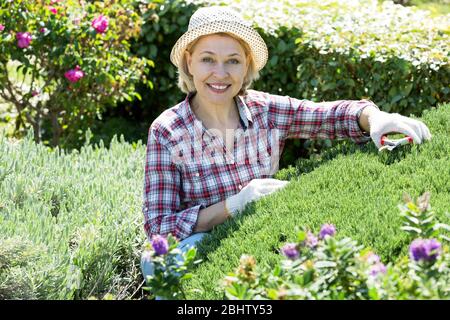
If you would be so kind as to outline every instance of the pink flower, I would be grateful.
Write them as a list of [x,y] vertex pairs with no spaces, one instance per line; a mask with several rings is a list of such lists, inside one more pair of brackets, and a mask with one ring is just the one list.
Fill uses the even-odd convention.
[[79,66],[75,66],[77,67],[68,71],[64,74],[65,76],[70,82],[75,83],[78,81],[83,77],[84,77],[84,72],[81,70]]
[[108,27],[108,18],[102,15],[100,15],[92,21],[92,27],[99,33],[104,33]]
[[34,89],[31,93],[32,96],[34,97],[40,94],[39,93],[39,92],[35,90]]
[[31,34],[28,32],[19,32],[17,33],[16,34],[16,39],[18,40],[17,44],[19,48],[28,48],[32,40]]
[[48,30],[45,28],[41,28],[40,31],[42,33],[44,33]]
[[5,26],[1,24],[0,25],[0,31],[3,31],[5,28]]
[[53,14],[57,14],[57,8],[53,7],[54,6],[49,6],[48,8],[51,13]]

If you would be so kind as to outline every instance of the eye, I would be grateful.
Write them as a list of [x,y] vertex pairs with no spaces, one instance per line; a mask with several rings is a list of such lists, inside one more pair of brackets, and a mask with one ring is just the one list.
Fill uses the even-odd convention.
[[228,61],[232,64],[239,64],[240,62],[240,61],[236,59],[232,59]]
[[203,62],[207,62],[208,63],[213,61],[213,59],[209,57],[205,57],[200,60]]

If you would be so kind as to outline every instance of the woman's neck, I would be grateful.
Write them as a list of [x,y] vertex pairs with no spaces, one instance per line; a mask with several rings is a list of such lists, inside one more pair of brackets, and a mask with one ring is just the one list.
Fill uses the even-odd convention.
[[207,125],[208,128],[212,126],[217,128],[222,127],[235,127],[236,121],[239,122],[239,113],[236,106],[234,99],[225,105],[221,105],[207,104],[203,102],[199,96],[196,93],[191,99],[190,105],[192,110],[198,119]]

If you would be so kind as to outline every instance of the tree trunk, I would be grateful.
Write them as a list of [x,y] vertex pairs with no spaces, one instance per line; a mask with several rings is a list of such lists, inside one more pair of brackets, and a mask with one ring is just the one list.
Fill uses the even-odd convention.
[[52,132],[53,130],[52,146],[55,147],[59,145],[60,139],[62,132],[62,128],[58,121],[58,113],[56,112],[52,112],[51,114]]

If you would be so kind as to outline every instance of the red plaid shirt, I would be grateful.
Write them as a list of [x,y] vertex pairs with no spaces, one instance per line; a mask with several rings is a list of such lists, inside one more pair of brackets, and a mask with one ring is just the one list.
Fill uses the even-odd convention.
[[165,111],[152,123],[149,129],[146,157],[143,202],[144,226],[148,239],[157,234],[164,235],[171,234],[181,240],[191,235],[200,210],[221,201],[237,193],[254,178],[271,178],[276,171],[279,158],[287,138],[320,139],[339,139],[350,138],[356,143],[363,143],[369,141],[370,137],[363,133],[358,124],[359,115],[364,107],[375,104],[369,100],[353,101],[345,100],[319,103],[266,93],[248,89],[248,94],[234,98],[239,111],[241,129],[234,134],[234,152],[228,152],[222,139],[218,138],[203,126],[192,111],[189,104],[192,94],[188,95],[184,101]]

